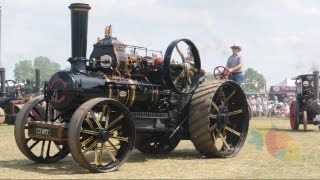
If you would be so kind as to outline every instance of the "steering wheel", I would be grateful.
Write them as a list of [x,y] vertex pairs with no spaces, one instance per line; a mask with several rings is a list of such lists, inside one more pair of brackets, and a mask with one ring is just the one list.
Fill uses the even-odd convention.
[[213,74],[214,72],[214,77],[218,80],[225,80],[232,79],[232,75],[229,71],[228,68],[227,68],[223,66],[218,66],[214,69]]
[[12,82],[13,84],[12,88],[14,89],[20,85],[14,80],[5,80],[6,86],[9,87],[10,87],[9,82]]
[[[164,60],[164,80],[166,85],[173,91],[180,94],[189,94],[194,92],[199,83],[200,78],[201,64],[199,53],[197,48],[191,40],[187,39],[179,39],[170,43],[165,53]],[[181,46],[185,49],[180,49]],[[185,54],[182,52],[188,52]]]
[[[9,95],[10,94],[14,96],[14,99],[16,99],[20,98],[21,94],[20,88],[17,88],[21,86],[14,80],[5,80],[5,83],[7,87],[7,91]],[[9,84],[9,82],[12,82],[13,84],[11,87]]]

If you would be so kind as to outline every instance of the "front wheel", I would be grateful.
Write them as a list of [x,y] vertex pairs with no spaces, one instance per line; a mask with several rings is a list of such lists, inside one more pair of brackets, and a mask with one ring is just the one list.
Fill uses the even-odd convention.
[[68,146],[66,142],[61,142],[49,140],[43,140],[29,137],[29,130],[28,123],[33,122],[38,123],[45,122],[45,120],[52,122],[58,123],[63,120],[59,117],[58,112],[51,108],[50,103],[48,106],[48,112],[51,112],[46,115],[46,103],[43,96],[39,96],[31,100],[26,103],[19,112],[17,116],[14,129],[15,139],[18,147],[23,154],[31,160],[38,163],[52,163],[57,162],[64,158],[69,154],[69,150]]
[[134,146],[135,138],[135,127],[133,119],[129,110],[121,103],[115,100],[107,98],[95,98],[84,103],[76,110],[72,117],[69,125],[68,138],[68,145],[69,143],[71,153],[74,159],[78,164],[92,172],[108,172],[116,170],[125,162]]

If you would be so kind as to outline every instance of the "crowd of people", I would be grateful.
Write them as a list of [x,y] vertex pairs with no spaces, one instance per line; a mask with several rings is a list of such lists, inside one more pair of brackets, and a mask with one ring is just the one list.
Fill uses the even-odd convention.
[[[288,96],[284,95],[278,96],[275,95],[270,98],[268,96],[254,95],[249,95],[247,99],[249,105],[251,109],[252,115],[253,116],[259,116],[274,117],[272,116],[281,117],[289,117],[290,111],[290,105],[292,100],[294,100],[293,96]],[[244,79],[243,73],[242,69],[244,64],[242,57],[240,54],[242,47],[239,45],[234,44],[234,45],[230,47],[232,51],[232,55],[228,58],[226,66],[228,72],[229,72],[231,79],[241,86]]]
[[262,116],[269,117],[289,117],[291,100],[292,101],[295,99],[291,96],[280,96],[282,97],[275,96],[271,98],[259,95],[252,95],[248,96],[247,100],[252,112],[252,115],[258,117]]

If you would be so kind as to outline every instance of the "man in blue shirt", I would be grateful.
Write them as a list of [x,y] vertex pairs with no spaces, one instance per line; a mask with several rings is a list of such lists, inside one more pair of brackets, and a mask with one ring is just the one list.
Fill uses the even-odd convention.
[[232,80],[234,81],[241,86],[242,83],[244,79],[242,70],[243,66],[243,62],[242,58],[239,53],[242,49],[240,45],[233,45],[232,47],[231,45],[232,53],[233,53],[228,59],[227,64],[226,66],[229,71],[230,72],[232,76]]

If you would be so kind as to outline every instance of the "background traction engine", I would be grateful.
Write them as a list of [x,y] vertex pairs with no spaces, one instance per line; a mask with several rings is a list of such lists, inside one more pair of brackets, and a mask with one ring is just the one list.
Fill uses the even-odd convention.
[[5,68],[0,68],[0,121],[0,125],[4,123],[10,124],[10,125],[15,123],[15,120],[18,113],[22,106],[33,97],[38,95],[41,94],[40,89],[40,71],[39,69],[35,69],[35,75],[36,79],[35,86],[30,85],[28,90],[26,85],[23,86],[25,87],[21,87],[21,85],[14,80],[6,80],[5,77]]
[[238,85],[230,81],[220,81],[204,82],[199,85],[199,81],[205,73],[201,69],[200,57],[196,47],[189,39],[181,39],[174,41],[168,46],[163,59],[158,55],[148,56],[149,52],[159,52],[145,49],[146,55],[142,56],[135,53],[126,53],[129,48],[137,49],[141,47],[125,45],[112,35],[111,26],[107,27],[104,39],[98,39],[88,61],[86,57],[87,29],[89,5],[76,3],[69,6],[71,13],[72,57],[68,60],[71,64],[71,71],[60,71],[54,74],[44,89],[45,94],[29,101],[19,112],[15,126],[15,136],[18,147],[25,156],[38,163],[52,163],[63,159],[70,152],[77,163],[92,172],[108,172],[118,169],[126,160],[134,147],[145,154],[170,153],[178,144],[180,140],[191,140],[198,151],[203,155],[209,157],[228,157],[235,156],[241,149],[245,141],[249,126],[248,107],[245,95]]
[[[299,75],[296,79],[297,93],[296,97],[296,101],[292,101],[290,108],[290,125],[292,130],[298,130],[301,123],[305,132],[307,129],[307,124],[311,124],[318,125],[320,124],[320,112],[319,89],[319,71],[314,71],[313,74]],[[320,130],[320,125],[319,128]]]

